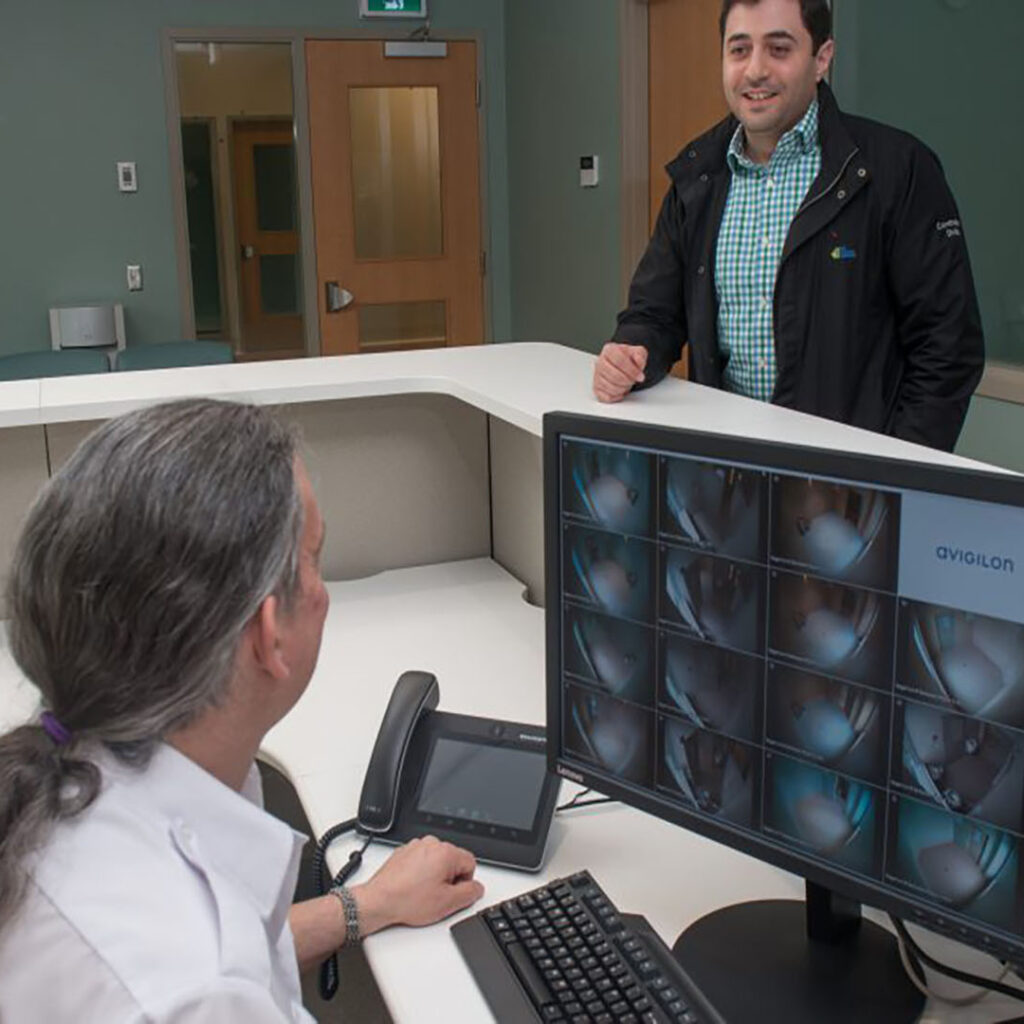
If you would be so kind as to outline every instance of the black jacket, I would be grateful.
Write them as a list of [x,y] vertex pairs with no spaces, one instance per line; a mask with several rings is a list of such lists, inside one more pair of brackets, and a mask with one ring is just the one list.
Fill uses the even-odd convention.
[[[774,296],[774,332],[778,374],[773,403],[947,450],[954,446],[985,362],[979,310],[958,211],[936,156],[911,135],[868,120],[843,114],[826,84],[819,89],[822,169],[793,221],[782,254]],[[714,272],[718,233],[731,181],[726,155],[738,122],[731,116],[685,148],[667,168],[672,181],[651,240],[635,274],[614,340],[648,347],[647,386],[661,380],[689,341],[691,380],[721,388],[723,364],[719,350]]]

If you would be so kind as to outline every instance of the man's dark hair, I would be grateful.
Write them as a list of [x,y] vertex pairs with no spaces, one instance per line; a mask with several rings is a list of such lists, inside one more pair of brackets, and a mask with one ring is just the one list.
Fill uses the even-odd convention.
[[[832,16],[829,0],[799,0],[802,20],[812,39],[813,53],[817,53],[825,42],[832,38]],[[727,17],[733,7],[740,3],[753,7],[761,0],[723,0],[720,21],[720,32],[724,42]]]

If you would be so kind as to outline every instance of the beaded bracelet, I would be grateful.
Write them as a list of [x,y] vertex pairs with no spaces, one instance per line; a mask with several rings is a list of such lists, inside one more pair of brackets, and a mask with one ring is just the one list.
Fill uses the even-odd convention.
[[329,894],[334,896],[340,901],[343,911],[346,925],[345,946],[360,944],[362,937],[360,931],[358,908],[355,900],[350,890],[344,886],[338,886],[329,890]]

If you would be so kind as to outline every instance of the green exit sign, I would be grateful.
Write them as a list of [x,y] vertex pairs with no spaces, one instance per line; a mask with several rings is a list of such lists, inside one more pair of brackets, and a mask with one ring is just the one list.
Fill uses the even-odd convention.
[[361,6],[360,13],[362,17],[427,18],[427,0],[360,0]]

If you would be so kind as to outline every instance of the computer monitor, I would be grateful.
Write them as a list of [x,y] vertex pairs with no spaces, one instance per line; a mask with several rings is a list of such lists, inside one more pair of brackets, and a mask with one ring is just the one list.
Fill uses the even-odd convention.
[[[808,906],[785,900],[726,908],[692,925],[676,944],[676,953],[728,1020],[763,1019],[747,1011],[787,996],[811,1003],[771,1019],[817,1020],[826,999],[829,1020],[886,1020],[880,1005],[889,999],[892,1019],[913,1019],[922,999],[909,986],[888,931],[858,920],[862,902],[1020,965],[1024,955],[1024,478],[577,416],[550,414],[544,420],[548,744],[552,771],[807,879]],[[703,884],[682,862],[665,891]]]

